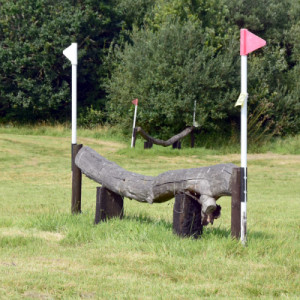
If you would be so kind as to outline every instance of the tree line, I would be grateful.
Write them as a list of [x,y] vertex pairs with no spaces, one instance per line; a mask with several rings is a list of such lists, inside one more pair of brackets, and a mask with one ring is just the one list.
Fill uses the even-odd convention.
[[204,132],[228,136],[239,129],[239,109],[234,107],[240,91],[239,29],[246,28],[267,41],[267,46],[249,55],[248,64],[249,120],[250,134],[259,135],[267,131],[282,135],[300,133],[300,82],[300,4],[298,0],[268,0],[264,1],[222,0],[55,0],[0,0],[0,122],[66,121],[70,119],[70,64],[62,54],[63,50],[73,42],[78,42],[78,90],[79,122],[83,125],[90,126],[94,124],[121,124],[125,131],[130,130],[133,110],[132,99],[139,98],[138,124],[151,134],[163,138],[179,132],[187,126],[192,125],[194,104],[196,100],[196,120]]

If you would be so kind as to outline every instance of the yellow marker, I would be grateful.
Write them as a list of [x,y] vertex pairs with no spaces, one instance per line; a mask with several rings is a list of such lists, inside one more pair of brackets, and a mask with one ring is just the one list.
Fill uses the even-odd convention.
[[245,101],[248,97],[248,93],[241,93],[239,96],[239,97],[235,105],[235,107],[238,106],[243,106],[243,105]]

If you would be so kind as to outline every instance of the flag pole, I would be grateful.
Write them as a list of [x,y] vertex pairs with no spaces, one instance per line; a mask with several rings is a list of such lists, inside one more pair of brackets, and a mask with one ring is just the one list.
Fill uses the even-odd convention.
[[246,29],[240,29],[240,44],[241,66],[241,93],[237,101],[235,106],[241,105],[241,193],[240,197],[241,205],[241,243],[246,246],[247,236],[247,173],[247,101],[248,97],[247,88],[247,55],[252,52],[266,45],[266,41],[255,35]]
[[73,145],[77,143],[77,63],[78,65],[77,58],[77,43],[72,43],[69,47],[64,50],[63,53],[70,61],[72,65],[72,143]]
[[[241,110],[241,157],[242,179],[242,185],[241,206],[241,241],[244,246],[246,243],[246,239],[247,217],[247,96],[246,96],[243,104]],[[247,95],[247,55],[241,55],[241,93]]]
[[138,103],[138,99],[133,100],[132,102],[135,106],[134,116],[133,125],[132,137],[131,142],[131,148],[133,148],[134,140],[134,132],[136,124],[137,109]]
[[197,102],[195,99],[194,103],[193,118],[193,125],[195,128],[196,124],[196,118],[195,120],[196,112],[196,102]]
[[77,144],[77,64],[72,64],[72,144]]

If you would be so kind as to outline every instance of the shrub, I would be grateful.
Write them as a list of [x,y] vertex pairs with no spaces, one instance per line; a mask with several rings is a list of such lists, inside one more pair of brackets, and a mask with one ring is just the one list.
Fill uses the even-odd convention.
[[152,134],[159,132],[161,136],[179,133],[185,126],[192,125],[194,101],[197,101],[196,121],[205,129],[221,129],[223,120],[235,114],[233,99],[237,99],[238,93],[237,87],[229,91],[228,86],[239,86],[236,72],[238,59],[231,54],[238,41],[229,39],[225,40],[227,50],[223,52],[212,46],[206,46],[211,37],[206,31],[189,22],[182,24],[176,22],[171,24],[164,24],[159,31],[143,30],[135,30],[131,37],[132,43],[127,43],[124,50],[116,49],[116,53],[119,63],[112,73],[111,79],[106,85],[109,96],[109,101],[107,106],[111,122],[124,124],[124,127],[129,128],[132,121],[133,107],[130,101],[135,98],[139,98],[138,124]]

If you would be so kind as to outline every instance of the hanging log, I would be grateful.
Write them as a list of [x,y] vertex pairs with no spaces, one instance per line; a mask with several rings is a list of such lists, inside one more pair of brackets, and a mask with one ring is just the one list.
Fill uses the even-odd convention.
[[146,140],[153,143],[153,144],[160,145],[166,147],[172,145],[176,142],[180,140],[192,132],[195,128],[196,127],[192,126],[183,130],[183,131],[176,135],[172,137],[166,141],[155,138],[154,138],[151,136],[140,127],[136,127],[136,133],[138,133]]
[[216,200],[222,196],[231,196],[231,177],[233,169],[237,167],[233,164],[222,164],[206,167],[187,169],[174,170],[165,172],[155,177],[142,175],[125,170],[113,162],[108,160],[89,147],[85,146],[78,153],[75,160],[76,164],[87,177],[99,183],[104,187],[122,196],[142,202],[155,203],[159,203],[167,201],[175,197],[176,194],[183,193],[190,196],[201,204],[203,214],[211,214],[217,208],[216,204]]

